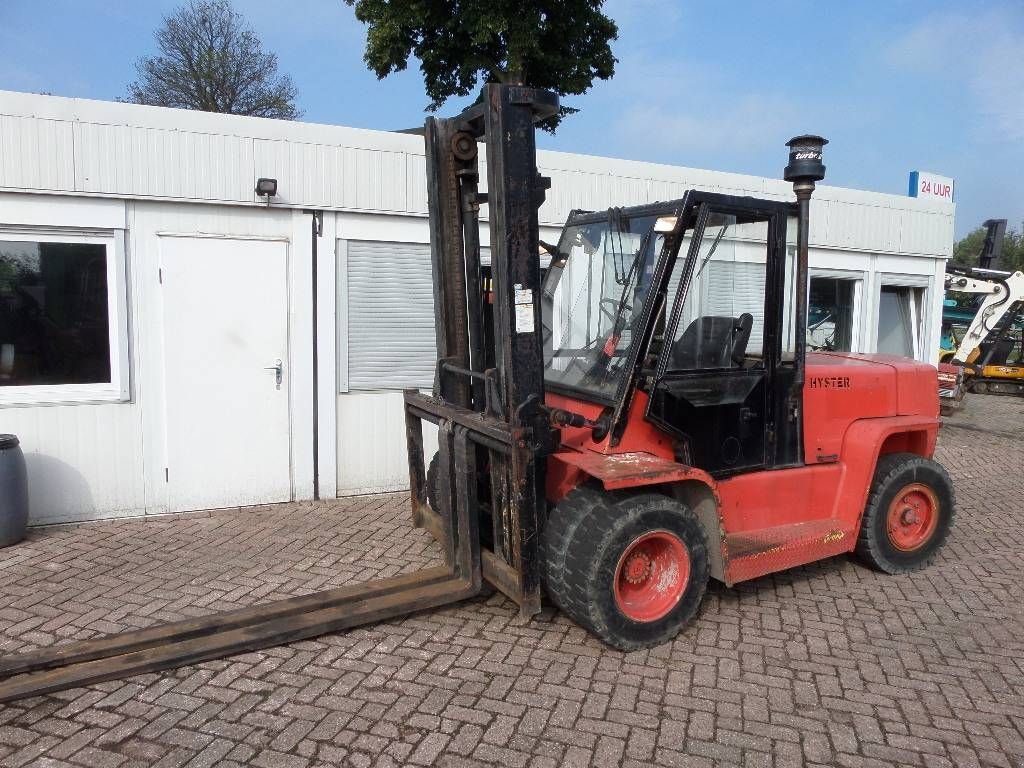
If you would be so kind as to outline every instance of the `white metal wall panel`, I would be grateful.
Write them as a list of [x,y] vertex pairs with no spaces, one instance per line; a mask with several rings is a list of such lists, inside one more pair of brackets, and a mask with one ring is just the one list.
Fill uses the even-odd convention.
[[33,407],[0,408],[0,431],[18,434],[26,458],[29,492],[31,525],[85,520],[139,514],[144,511],[143,460],[140,407],[133,403]]
[[538,213],[541,221],[549,223],[563,223],[573,209],[591,210],[603,210],[613,206],[627,206],[652,202],[650,180],[641,177],[625,176],[613,176],[608,174],[540,167],[541,174],[552,178],[551,189],[547,191],[546,201]]
[[223,201],[248,202],[253,200],[253,140],[247,137],[143,128],[123,125],[81,124],[77,129],[75,152],[77,187],[79,191],[128,196],[163,197]]
[[[251,189],[257,176],[274,176],[281,184],[276,206],[377,211],[423,215],[426,209],[423,146],[421,136],[53,97],[0,92],[0,187],[131,197],[149,197],[231,202],[260,206]],[[541,222],[559,225],[573,208],[600,210],[607,207],[678,198],[687,188],[791,199],[791,186],[777,179],[580,155],[540,151],[537,159],[543,172],[553,177],[553,186],[540,213]],[[953,205],[886,194],[821,186],[814,195],[811,238],[813,245],[872,252],[948,256],[952,247]]]
[[[398,392],[354,392],[337,396],[337,418],[338,496],[403,490],[409,488],[406,431],[402,393]],[[424,454],[428,462],[437,449],[436,427],[427,422],[423,422]]]
[[406,195],[406,157],[404,153],[353,148],[345,148],[343,166],[343,207],[368,210],[404,212],[408,210]]
[[411,155],[405,155],[406,161],[406,210],[411,213],[419,213],[426,214],[428,209],[425,158],[421,155]]
[[940,213],[911,211],[900,211],[904,224],[900,230],[900,243],[898,253],[932,255],[950,259],[955,238],[953,216]]
[[[274,140],[258,140],[254,141],[254,178],[265,177],[278,179],[278,194],[273,203],[321,207],[342,207],[344,199],[343,159],[344,151],[341,147]],[[309,173],[314,167],[318,172]]]
[[59,121],[4,115],[0,114],[0,187],[40,190],[74,191],[74,169],[72,128],[70,123]]

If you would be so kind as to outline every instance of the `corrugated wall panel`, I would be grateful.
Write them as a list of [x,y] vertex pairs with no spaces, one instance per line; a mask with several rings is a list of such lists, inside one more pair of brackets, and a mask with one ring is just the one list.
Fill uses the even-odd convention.
[[[403,401],[401,392],[353,392],[339,395],[337,402],[337,478],[339,495],[362,494],[402,490],[409,488],[409,474]],[[428,462],[437,449],[436,427],[428,422],[423,421],[424,453]]]
[[0,115],[0,187],[19,188],[37,190],[74,191],[73,137],[71,124],[67,122],[5,115]]
[[75,155],[80,191],[113,194],[233,201],[252,201],[252,139],[244,137],[147,129],[118,125],[80,124]]
[[[0,118],[0,187],[38,190],[73,191],[121,197],[139,196],[258,204],[251,189],[257,175],[274,176],[281,184],[277,205],[421,214],[427,211],[421,137],[398,134],[126,105],[6,93]],[[539,216],[545,224],[561,224],[572,208],[599,210],[607,207],[678,198],[688,188],[790,199],[791,190],[782,180],[697,169],[543,151],[538,154],[541,171],[553,177],[553,186]],[[951,248],[954,209],[949,205],[878,193],[821,186],[815,196],[811,241],[817,245],[867,252],[946,256]]]
[[421,155],[406,155],[406,177],[407,193],[406,200],[408,213],[427,213],[427,198],[426,179],[425,158]]
[[540,210],[540,220],[549,223],[564,223],[570,211],[575,209],[592,210],[602,210],[612,206],[626,206],[646,203],[652,201],[650,180],[641,178],[611,176],[604,174],[541,168],[541,173],[553,179],[551,189],[547,192],[546,201]]
[[345,147],[344,151],[343,172],[343,207],[370,210],[404,212],[408,210],[407,204],[406,155],[400,152],[369,150]]
[[954,221],[952,217],[937,213],[922,213],[903,211],[903,215],[906,223],[900,230],[900,239],[899,252],[910,254],[937,254],[951,257],[954,238]]
[[26,459],[29,481],[30,525],[67,522],[142,513],[145,505],[140,407],[136,404],[77,404],[62,406],[4,408],[0,412],[0,432],[12,432],[19,436]]
[[[342,207],[344,195],[343,188],[344,151],[342,147],[271,140],[255,140],[254,145],[254,176],[276,178],[279,184],[276,203],[314,206]],[[318,169],[316,173],[309,173],[310,168]]]

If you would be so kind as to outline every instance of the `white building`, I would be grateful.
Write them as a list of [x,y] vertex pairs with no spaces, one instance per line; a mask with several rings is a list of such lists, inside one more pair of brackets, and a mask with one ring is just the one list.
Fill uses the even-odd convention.
[[[401,388],[431,385],[433,337],[423,146],[419,136],[14,93],[0,91],[0,432],[18,433],[29,464],[32,524],[81,520],[401,489],[407,485]],[[859,351],[892,350],[935,361],[939,341],[943,269],[953,241],[953,205],[822,185],[812,203],[811,256],[814,339]],[[780,180],[543,151],[538,162],[553,184],[541,213],[543,239],[553,240],[569,211],[677,198],[688,188],[789,199],[792,189]],[[257,177],[277,178],[279,191],[269,207],[253,191]]]

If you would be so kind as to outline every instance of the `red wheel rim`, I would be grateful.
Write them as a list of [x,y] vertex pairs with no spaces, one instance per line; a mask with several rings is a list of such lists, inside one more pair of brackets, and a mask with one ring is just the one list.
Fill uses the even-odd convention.
[[903,551],[913,551],[924,545],[931,537],[937,527],[939,504],[936,494],[930,487],[920,483],[912,483],[904,487],[894,498],[889,507],[887,518],[887,529],[889,540],[896,549]]
[[614,594],[617,607],[629,619],[639,622],[652,622],[664,617],[676,606],[685,591],[690,576],[690,560],[687,548],[679,536],[664,530],[657,530],[643,534],[630,543],[619,558],[614,577]]

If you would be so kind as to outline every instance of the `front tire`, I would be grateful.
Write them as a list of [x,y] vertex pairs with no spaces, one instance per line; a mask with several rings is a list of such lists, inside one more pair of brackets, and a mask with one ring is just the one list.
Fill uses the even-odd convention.
[[436,513],[440,514],[439,459],[440,461],[439,452],[435,452],[430,462],[426,471],[426,488],[428,504],[431,509]]
[[952,483],[946,470],[935,461],[912,454],[886,454],[879,458],[867,506],[862,519],[860,532],[855,551],[862,560],[876,569],[889,574],[899,574],[922,568],[931,563],[948,538],[954,515],[954,499]]
[[695,614],[703,598],[709,575],[707,539],[700,523],[685,504],[660,494],[646,493],[627,495],[606,493],[592,488],[577,488],[552,510],[544,535],[544,571],[547,589],[554,602],[569,616],[612,647],[627,651],[652,647],[673,639]]

